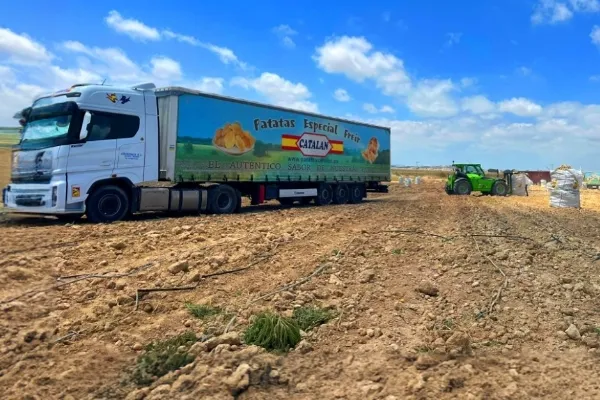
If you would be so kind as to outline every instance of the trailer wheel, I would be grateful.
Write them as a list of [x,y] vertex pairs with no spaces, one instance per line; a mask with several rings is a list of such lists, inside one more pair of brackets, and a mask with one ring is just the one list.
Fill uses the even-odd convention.
[[95,190],[89,197],[87,201],[87,208],[86,213],[89,220],[95,223],[109,223],[121,220],[127,215],[130,207],[130,202],[128,196],[124,190],[116,186],[110,185],[103,186]]
[[333,201],[336,204],[346,204],[349,200],[350,195],[348,185],[344,184],[339,184],[334,188]]
[[238,206],[238,197],[235,189],[228,185],[218,185],[209,189],[208,200],[208,208],[211,213],[216,214],[230,214],[235,212]]
[[356,204],[362,202],[364,195],[364,186],[362,185],[356,184],[358,185],[351,185],[349,189],[349,202],[352,204]]
[[318,190],[318,194],[316,200],[316,204],[319,205],[327,205],[331,203],[333,198],[333,189],[331,185],[329,184],[322,184],[319,188]]

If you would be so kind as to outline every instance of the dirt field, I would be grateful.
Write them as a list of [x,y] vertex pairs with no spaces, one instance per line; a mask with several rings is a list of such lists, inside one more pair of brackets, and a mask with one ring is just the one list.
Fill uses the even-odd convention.
[[11,160],[10,158],[11,150],[7,148],[0,147],[0,188],[4,188],[10,179],[10,166]]
[[[62,225],[51,219],[4,217],[0,225],[0,389],[3,399],[263,399],[600,399],[600,282],[598,254],[600,231],[600,195],[591,191],[584,192],[584,210],[549,210],[545,192],[536,189],[529,198],[457,197],[445,195],[439,181],[426,181],[423,185],[406,188],[393,185],[389,194],[373,195],[368,202],[354,206],[304,207],[285,209],[274,206],[247,209],[240,215],[169,218],[144,217],[112,225]],[[269,309],[289,316],[294,308],[313,304],[336,311],[336,318],[308,332],[296,349],[286,354],[269,354],[238,340],[254,314]],[[191,330],[202,340],[188,350],[195,361],[142,387],[132,381],[132,371],[146,344]],[[222,308],[223,313],[206,319],[193,318],[184,305],[189,302]],[[198,286],[193,290],[147,293],[135,308],[136,289]],[[318,271],[311,280],[257,301],[260,297]],[[202,275],[252,266],[236,273],[206,278]],[[101,274],[129,274],[119,278],[97,277]],[[233,315],[238,316],[222,336]]]

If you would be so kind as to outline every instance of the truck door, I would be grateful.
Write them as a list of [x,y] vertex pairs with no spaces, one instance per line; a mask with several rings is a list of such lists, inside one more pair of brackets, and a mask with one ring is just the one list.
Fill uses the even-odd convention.
[[116,144],[117,149],[116,156],[116,165],[115,174],[128,177],[134,183],[139,183],[144,181],[145,152],[145,133],[144,118],[141,118],[136,115],[121,114],[118,119],[119,131]]
[[91,112],[91,118],[88,131],[88,137],[81,143],[74,144],[70,145],[67,164],[67,172],[69,175],[69,180],[85,180],[82,175],[100,175],[104,177],[110,177],[115,166],[116,139],[111,137],[111,133],[112,127],[109,118],[103,113]]

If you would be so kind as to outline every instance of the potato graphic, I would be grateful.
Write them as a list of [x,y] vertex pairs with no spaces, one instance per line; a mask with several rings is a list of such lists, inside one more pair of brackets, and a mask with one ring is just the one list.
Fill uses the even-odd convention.
[[256,141],[256,140],[248,131],[244,130],[239,122],[226,123],[223,127],[216,130],[212,143],[226,153],[235,155],[244,153],[252,149]]

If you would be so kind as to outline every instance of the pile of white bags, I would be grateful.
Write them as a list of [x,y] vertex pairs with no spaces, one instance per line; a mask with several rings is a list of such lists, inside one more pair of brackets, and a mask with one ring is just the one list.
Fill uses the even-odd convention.
[[406,178],[404,182],[405,187],[410,187],[412,182],[411,178]]
[[404,179],[401,175],[398,179],[398,183],[401,185],[404,184]]
[[567,165],[563,165],[551,172],[550,193],[550,207],[571,208],[580,208],[580,189],[583,183],[583,173]]
[[513,174],[512,181],[512,194],[518,196],[528,196],[527,187],[528,185],[532,185],[533,183],[526,174],[523,173]]
[[415,177],[414,182],[417,185],[421,183],[421,177],[417,177],[419,176]]

